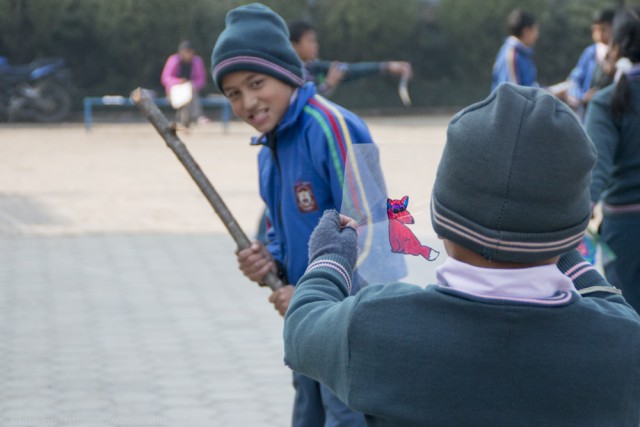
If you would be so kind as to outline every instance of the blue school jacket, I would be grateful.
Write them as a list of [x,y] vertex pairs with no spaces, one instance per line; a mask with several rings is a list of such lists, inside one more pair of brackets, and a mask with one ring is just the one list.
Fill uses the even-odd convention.
[[368,207],[363,195],[365,191],[358,179],[345,178],[345,164],[350,163],[349,172],[358,169],[354,159],[358,151],[354,147],[359,144],[372,144],[372,139],[364,121],[354,114],[316,94],[316,86],[310,81],[298,90],[283,118],[274,131],[253,140],[253,145],[262,145],[258,158],[260,193],[268,209],[268,250],[284,270],[285,277],[290,284],[295,284],[303,274],[308,264],[308,240],[325,209],[341,210],[345,179],[349,184],[350,200],[357,200],[358,208],[365,211]]
[[570,74],[570,79],[573,84],[569,92],[569,94],[579,101],[583,101],[585,95],[591,87],[594,74],[598,66],[596,58],[596,44],[592,44],[586,48],[581,55],[577,64]]
[[500,83],[507,82],[523,86],[530,86],[537,87],[537,70],[532,59],[533,50],[522,43],[515,36],[508,37],[496,56],[496,60],[493,69],[493,77],[491,91],[495,90]]

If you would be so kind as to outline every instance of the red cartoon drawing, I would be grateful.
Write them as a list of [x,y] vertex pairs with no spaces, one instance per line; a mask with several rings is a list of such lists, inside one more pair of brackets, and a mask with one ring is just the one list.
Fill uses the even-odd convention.
[[407,195],[400,200],[387,199],[387,210],[389,222],[389,239],[392,252],[424,257],[427,261],[433,261],[438,257],[440,252],[422,244],[412,231],[408,228],[406,224],[414,224],[414,219],[407,209],[409,199]]

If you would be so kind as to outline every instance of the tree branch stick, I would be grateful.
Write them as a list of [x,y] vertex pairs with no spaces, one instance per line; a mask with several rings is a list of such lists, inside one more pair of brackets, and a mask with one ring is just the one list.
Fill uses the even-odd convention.
[[[251,242],[238,223],[220,196],[184,144],[176,134],[175,125],[169,122],[153,101],[141,88],[136,88],[131,95],[132,100],[151,123],[188,172],[223,223],[240,250],[250,247]],[[275,273],[269,272],[262,280],[263,284],[274,290],[278,289],[284,285]]]

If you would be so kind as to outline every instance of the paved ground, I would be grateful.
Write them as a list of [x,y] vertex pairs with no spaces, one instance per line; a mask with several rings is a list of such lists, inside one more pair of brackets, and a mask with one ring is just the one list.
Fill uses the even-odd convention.
[[2,371],[0,393],[0,426],[96,425],[136,426],[141,425],[166,426],[269,426],[284,425],[289,416],[291,397],[288,373],[282,362],[281,321],[265,302],[266,291],[255,289],[230,267],[227,238],[216,235],[111,234],[101,235],[45,237],[6,236],[0,242],[3,264],[0,270],[1,293],[0,300],[0,364]]
[[[287,426],[293,397],[289,371],[282,363],[281,320],[266,301],[269,292],[246,281],[236,270],[232,243],[192,182],[148,124],[98,125],[87,135],[81,126],[27,127],[0,127],[0,285],[0,426],[125,426]],[[379,141],[390,194],[412,194],[413,213],[426,213],[428,194],[443,144],[446,117],[375,119],[370,121],[374,137]],[[183,137],[243,226],[252,232],[261,208],[256,191],[255,150],[246,145],[252,130],[235,122],[224,136],[216,123]]]

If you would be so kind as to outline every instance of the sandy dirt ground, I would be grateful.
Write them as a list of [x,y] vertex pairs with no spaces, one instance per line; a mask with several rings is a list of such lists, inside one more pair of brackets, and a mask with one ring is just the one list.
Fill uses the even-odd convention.
[[[0,229],[21,233],[53,235],[91,233],[130,232],[223,232],[222,226],[186,172],[150,125],[146,123],[131,124],[97,124],[87,133],[80,125],[0,127],[0,157],[3,163],[0,173]],[[413,210],[425,209],[446,136],[447,117],[422,117],[373,118],[366,120],[380,149],[381,159],[390,195],[411,195]],[[234,121],[226,134],[217,122],[194,130],[182,138],[211,181],[248,232],[253,231],[261,209],[257,186],[256,149],[247,143],[253,134],[252,128]]]

